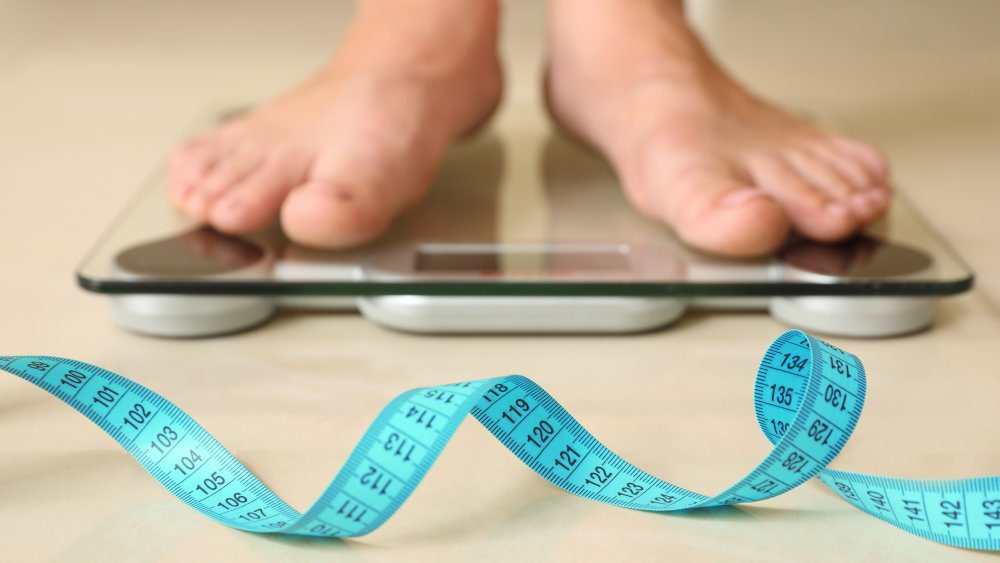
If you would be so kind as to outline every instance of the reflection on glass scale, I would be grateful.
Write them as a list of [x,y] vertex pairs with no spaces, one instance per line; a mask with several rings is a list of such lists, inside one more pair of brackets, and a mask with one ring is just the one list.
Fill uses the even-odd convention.
[[243,237],[227,236],[189,222],[169,206],[163,172],[145,185],[82,263],[76,275],[84,289],[111,294],[113,320],[123,327],[144,334],[171,337],[211,336],[246,329],[268,320],[278,308],[356,309],[374,322],[397,329],[425,333],[620,333],[650,330],[671,324],[690,307],[720,309],[759,309],[790,325],[822,333],[849,336],[886,336],[918,331],[933,324],[936,298],[968,291],[973,281],[970,269],[924,222],[901,196],[889,216],[855,239],[833,246],[794,239],[773,257],[733,261],[701,254],[680,244],[665,227],[632,211],[607,164],[598,155],[551,131],[544,117],[508,120],[451,150],[426,201],[404,215],[383,238],[360,249],[321,252],[289,243],[277,228]]

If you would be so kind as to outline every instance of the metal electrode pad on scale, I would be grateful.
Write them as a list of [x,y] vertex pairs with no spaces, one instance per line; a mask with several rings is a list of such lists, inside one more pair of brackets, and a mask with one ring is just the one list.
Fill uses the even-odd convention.
[[758,369],[753,395],[758,424],[774,448],[757,467],[719,494],[707,496],[668,483],[633,466],[600,443],[539,386],[522,376],[508,376],[412,390],[397,397],[380,413],[327,489],[307,512],[301,514],[279,498],[187,414],[161,396],[131,380],[83,362],[44,356],[0,356],[0,368],[35,384],[70,405],[107,432],[172,493],[198,511],[226,525],[251,532],[334,537],[361,536],[379,527],[401,506],[432,465],[466,414],[472,414],[510,451],[541,476],[570,493],[615,506],[650,511],[679,511],[760,501],[780,495],[815,477],[854,507],[913,534],[952,546],[1000,551],[1000,477],[938,481],[895,479],[834,470],[827,467],[850,437],[864,405],[866,373],[861,361],[852,354],[796,330],[782,334],[768,349]]

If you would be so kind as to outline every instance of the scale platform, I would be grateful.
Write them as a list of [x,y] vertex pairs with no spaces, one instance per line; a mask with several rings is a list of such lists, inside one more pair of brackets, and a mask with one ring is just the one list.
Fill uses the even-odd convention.
[[191,222],[169,205],[165,173],[162,169],[136,194],[79,266],[76,277],[83,289],[111,296],[113,320],[127,329],[154,336],[181,337],[211,336],[249,328],[266,321],[278,308],[354,309],[375,322],[401,330],[428,333],[615,333],[645,331],[669,325],[689,308],[760,309],[793,326],[828,334],[863,337],[896,335],[926,328],[933,323],[936,299],[970,290],[973,272],[900,193],[889,215],[852,240],[832,246],[793,238],[774,256],[749,260],[724,259],[700,253],[680,243],[666,227],[632,210],[610,168],[600,156],[553,131],[543,116],[507,120],[451,149],[426,200],[403,216],[378,242],[348,251],[321,251],[289,243],[277,227],[247,236],[227,236]]

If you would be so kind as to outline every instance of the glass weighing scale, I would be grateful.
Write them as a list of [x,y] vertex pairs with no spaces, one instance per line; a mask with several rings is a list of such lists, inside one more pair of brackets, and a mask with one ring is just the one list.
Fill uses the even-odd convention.
[[366,247],[341,251],[321,251],[292,245],[277,228],[241,237],[227,236],[191,222],[171,207],[162,169],[138,192],[80,265],[76,276],[83,289],[110,295],[114,322],[143,334],[171,337],[210,336],[245,329],[266,321],[278,308],[353,309],[380,325],[420,333],[620,333],[656,329],[679,319],[688,308],[760,309],[797,328],[844,336],[887,336],[920,330],[933,323],[936,298],[969,291],[974,276],[966,264],[899,193],[888,216],[851,241],[832,246],[794,239],[772,257],[748,260],[725,259],[702,254],[681,244],[664,226],[632,210],[609,167],[600,156],[554,132],[541,111],[507,112],[497,125],[451,149],[426,200],[400,218],[385,236]]

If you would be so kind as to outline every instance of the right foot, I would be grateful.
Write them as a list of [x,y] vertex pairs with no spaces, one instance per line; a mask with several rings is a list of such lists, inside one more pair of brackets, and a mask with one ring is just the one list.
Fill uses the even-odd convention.
[[422,199],[449,144],[485,121],[500,101],[501,73],[496,51],[498,8],[495,0],[366,0],[359,3],[358,15],[334,60],[314,78],[277,99],[177,148],[170,159],[171,198],[177,208],[225,233],[246,233],[266,227],[279,213],[283,231],[291,240],[306,246],[333,248],[362,244],[379,236],[401,212]]
[[556,119],[567,129],[600,150],[614,166],[631,201],[640,211],[669,225],[689,245],[723,256],[752,256],[770,253],[782,244],[791,225],[807,238],[828,243],[846,239],[885,213],[892,197],[886,163],[877,149],[856,140],[838,136],[754,97],[719,68],[684,19],[681,0],[549,0],[550,68],[547,87],[549,106]]

